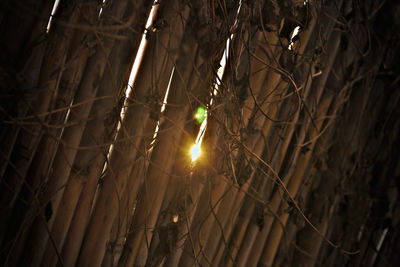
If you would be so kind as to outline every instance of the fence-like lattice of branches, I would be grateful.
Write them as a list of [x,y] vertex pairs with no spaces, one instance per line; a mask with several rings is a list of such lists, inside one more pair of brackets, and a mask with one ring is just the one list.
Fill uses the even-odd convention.
[[0,29],[2,37],[0,63],[1,108],[0,154],[0,258],[5,266],[342,266],[393,266],[400,261],[397,251],[400,247],[399,228],[399,89],[399,4],[394,1],[366,1],[182,0],[138,1],[134,0],[77,0],[73,1],[7,0],[0,4]]

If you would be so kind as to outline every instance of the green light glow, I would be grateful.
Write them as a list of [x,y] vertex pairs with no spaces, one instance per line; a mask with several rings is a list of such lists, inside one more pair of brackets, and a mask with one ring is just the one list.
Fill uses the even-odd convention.
[[199,124],[203,122],[207,116],[207,110],[205,106],[199,106],[196,110],[195,115],[194,113],[194,118]]

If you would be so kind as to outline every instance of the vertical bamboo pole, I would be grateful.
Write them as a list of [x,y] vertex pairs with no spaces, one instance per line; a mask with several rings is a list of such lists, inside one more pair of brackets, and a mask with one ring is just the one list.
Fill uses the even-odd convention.
[[[58,172],[53,172],[49,178],[43,199],[45,203],[50,200],[50,204],[55,214],[57,214],[57,210],[67,181],[69,176],[74,159],[77,153],[77,148],[80,142],[83,132],[85,128],[87,119],[95,98],[98,94],[98,89],[100,84],[99,80],[103,75],[107,63],[109,65],[108,58],[114,45],[114,39],[105,37],[103,41],[97,37],[94,40],[93,53],[88,59],[85,70],[85,74],[82,79],[77,93],[74,98],[75,103],[83,104],[71,109],[71,120],[75,124],[65,129],[63,136],[63,146],[59,146],[57,153],[54,160],[53,167]],[[103,24],[109,22],[110,17],[118,18],[122,18],[126,7],[127,2],[120,2],[116,4],[111,3],[109,6],[105,5],[102,18]],[[35,258],[40,260],[47,240],[43,223],[38,222],[35,232],[44,237],[42,242],[37,242],[36,249]],[[54,221],[55,216],[53,216],[49,223],[50,227]]]
[[[254,200],[248,199],[251,202],[245,203],[245,207],[242,207],[245,213],[243,220],[239,219],[239,220],[236,226],[237,227],[232,244],[232,249],[226,257],[226,266],[230,266],[235,263],[233,262],[238,252],[239,247],[241,247],[241,253],[238,258],[244,253],[248,253],[250,249],[255,237],[259,230],[259,226],[255,222],[250,230],[248,229],[246,233],[246,229],[253,215],[254,209],[255,209]],[[267,149],[266,146],[270,146],[270,144],[267,144],[264,136],[268,136],[270,130],[271,124],[270,120],[266,119],[262,128],[262,134],[256,140],[254,144],[252,149],[253,153],[261,157],[262,155],[261,148]],[[270,115],[275,116],[280,106],[283,105],[282,102],[277,102],[276,108],[275,106],[270,104],[267,110]],[[260,190],[260,195],[263,196],[262,184],[266,183],[268,178],[264,177],[262,181],[260,187],[262,188],[254,187],[255,191]],[[259,175],[258,170],[254,170],[251,175],[253,177]],[[284,88],[288,85],[284,82],[282,85],[278,86],[278,88]],[[245,232],[247,237],[250,237],[250,240],[247,238],[243,240]],[[233,231],[233,224],[230,225],[230,231]],[[281,90],[276,88],[278,95]],[[279,96],[274,96],[274,98],[279,98]],[[238,264],[242,263],[239,259]],[[242,246],[239,245],[243,242]],[[252,185],[254,186],[258,184]],[[250,231],[252,231],[250,235]]]
[[[197,160],[196,165],[190,174],[189,178],[186,182],[191,200],[187,205],[184,213],[178,223],[177,232],[177,241],[172,252],[166,257],[165,266],[178,266],[185,246],[185,242],[194,243],[197,239],[195,232],[196,227],[191,227],[195,224],[194,220],[197,213],[204,213],[199,211],[203,206],[201,201],[209,187],[205,189],[207,181],[207,177],[214,177],[215,173],[211,171],[201,171],[205,166],[210,165],[216,167],[220,165],[221,159],[218,155],[218,153],[212,152],[219,140],[219,134],[221,134],[221,129],[218,124],[211,118],[220,117],[222,112],[216,111],[210,111],[208,121],[207,132],[203,142],[202,155],[208,155],[208,157],[201,157]],[[207,71],[209,77],[211,73],[212,78],[204,80],[215,80],[214,72]],[[210,89],[209,85],[199,84],[199,88]],[[214,179],[224,179],[221,175]]]
[[[188,107],[186,103],[186,90],[191,87],[189,80],[191,73],[191,68],[195,62],[194,53],[197,49],[196,43],[190,36],[186,36],[181,47],[181,52],[175,70],[179,74],[173,76],[171,83],[171,90],[165,114],[166,121],[161,125],[159,135],[159,141],[152,151],[151,160],[152,165],[149,166],[140,198],[141,202],[137,207],[129,235],[122,255],[119,264],[122,266],[136,264],[143,267],[146,262],[147,256],[145,250],[143,255],[137,255],[138,251],[141,247],[146,247],[147,242],[151,242],[152,234],[164,196],[168,181],[172,160],[176,152],[180,137],[182,133],[182,128]],[[165,157],[166,153],[170,156]],[[126,246],[130,247],[129,251]]]
[[[61,79],[61,88],[59,104],[54,108],[64,108],[69,106],[72,101],[74,94],[78,87],[83,75],[88,57],[90,48],[85,44],[88,37],[87,32],[77,29],[71,42],[68,58],[66,64],[66,68]],[[100,2],[88,2],[79,8],[79,16],[78,23],[91,26],[97,24],[100,6]],[[33,188],[37,188],[49,174],[48,168],[51,167],[55,155],[51,154],[49,159],[42,154],[36,161],[38,162],[37,167],[32,173],[33,179]],[[52,151],[56,152],[59,140],[54,140],[54,136],[61,136],[62,130],[60,133],[52,135],[46,138],[43,138],[39,148],[40,151]],[[65,123],[67,110],[55,114],[54,119],[52,116],[52,122],[56,124],[61,124]],[[68,199],[68,206],[61,205],[61,212],[72,212],[77,200],[73,199]],[[49,243],[48,247],[50,246],[53,253],[52,257],[46,252],[45,260],[55,259],[56,255],[53,251],[53,244]],[[62,225],[70,221],[57,219],[54,224],[56,228],[62,227]],[[52,230],[52,237],[55,245],[59,246],[59,236],[55,235],[56,230]],[[68,183],[65,190],[69,193],[74,186]],[[43,262],[41,266],[48,265]],[[56,208],[54,212],[58,210]]]
[[[221,55],[221,43],[217,40],[211,44],[207,40],[209,30],[209,26],[205,26],[202,20],[199,20],[199,14],[192,13],[193,17],[189,18],[189,25],[198,25],[203,30],[195,31],[186,31],[187,34],[186,39],[187,43],[183,46],[186,53],[186,46],[191,46],[193,48],[197,47],[197,43],[199,43],[199,51],[197,59],[193,61],[197,62],[196,63],[193,68],[193,63],[189,66],[194,69],[190,85],[196,84],[198,79],[203,79],[203,77],[198,77],[199,71],[205,66],[206,70],[210,64],[214,65],[216,62],[216,57]],[[146,226],[146,230],[136,230],[127,238],[132,240],[128,243],[130,252],[126,248],[120,260],[120,264],[130,264],[134,262],[136,265],[140,266],[144,264],[148,255],[146,249],[139,249],[145,247],[146,242],[150,241],[152,237],[151,229],[147,229],[149,224],[153,228],[158,215],[156,214],[160,208],[159,203],[162,202],[161,196],[155,200],[155,207],[151,212],[148,222],[143,218],[146,214],[145,212],[142,216],[137,209],[136,213],[140,215],[140,218],[136,218],[136,214],[135,215],[132,227],[136,227],[144,225]],[[185,77],[186,73],[180,74],[182,71],[178,69],[178,73],[181,77]],[[218,48],[215,50],[209,48],[211,47],[206,47],[205,44]],[[153,168],[149,168],[148,173],[152,174]],[[187,97],[193,94],[188,90]],[[204,13],[200,12],[200,17],[204,17]],[[164,194],[165,189],[162,189],[161,193]],[[203,60],[205,61],[203,66],[201,66]],[[194,6],[200,7],[198,3]],[[144,190],[143,196],[147,194]],[[195,36],[197,40],[192,40]],[[154,152],[153,150],[152,159],[154,156]],[[194,36],[190,36],[193,32]]]
[[[308,106],[312,105],[315,97],[315,103],[318,104],[320,99],[331,68],[333,63],[336,56],[338,46],[340,39],[338,34],[331,37],[332,42],[330,44],[334,51],[328,57],[328,63],[326,67],[326,71],[322,78],[318,82],[315,86],[316,90],[309,90],[314,92],[307,93],[305,100]],[[265,224],[262,230],[258,235],[255,241],[252,249],[251,256],[249,256],[250,254],[243,255],[242,263],[246,262],[248,257],[251,261],[246,263],[250,266],[255,266],[259,258],[262,254],[262,250],[261,247],[264,247],[268,233],[270,233],[270,228],[273,222],[273,218],[267,216],[265,220]],[[273,195],[270,206],[267,211],[268,212],[276,213],[278,209],[281,197],[277,191]],[[292,174],[294,170],[294,167],[290,168],[283,181],[287,185],[291,179]],[[294,153],[292,161],[291,166],[296,166],[300,151],[298,148]],[[305,139],[306,129],[308,128],[303,128],[298,138],[298,142],[303,143]],[[310,123],[310,118],[306,118],[305,122],[306,124]],[[293,133],[289,134],[289,138],[290,137]],[[299,118],[297,115],[297,119]],[[289,131],[292,132],[293,130]]]
[[[27,114],[33,116],[38,119],[38,124],[27,127],[20,131],[16,142],[16,146],[13,150],[10,159],[12,163],[4,172],[4,178],[0,186],[1,195],[0,202],[2,218],[0,228],[0,240],[3,238],[8,218],[20,191],[42,135],[44,130],[42,125],[45,121],[46,116],[41,115],[48,111],[54,94],[57,90],[57,85],[65,59],[71,37],[73,30],[69,28],[66,32],[63,26],[55,25],[56,27],[49,37],[49,41],[46,48],[46,53],[42,64],[37,87],[38,91],[35,100],[31,103],[29,112]],[[58,15],[60,19],[68,18],[66,19],[73,23],[77,20],[77,12],[71,5],[63,4]]]
[[[148,88],[152,84],[157,104],[152,103],[153,106],[151,111],[154,115],[148,120],[143,133],[141,144],[137,149],[140,153],[137,157],[139,161],[143,161],[143,163],[132,168],[128,181],[127,188],[122,197],[126,201],[136,201],[139,186],[142,181],[141,176],[143,176],[149,163],[147,157],[152,154],[148,150],[153,137],[154,132],[157,122],[153,117],[159,114],[163,99],[169,82],[171,78],[173,65],[177,55],[178,47],[182,37],[189,14],[190,9],[187,5],[182,5],[177,1],[164,1],[164,6],[160,7],[158,18],[155,24],[157,25],[162,19],[166,25],[160,33],[156,32],[155,36],[148,36],[149,43],[146,54],[144,55],[140,77],[142,77],[135,84],[135,90],[142,88]],[[120,232],[117,228],[124,226],[127,233],[130,223],[126,222],[132,220],[132,213],[125,217],[126,211],[123,209],[129,208],[121,204],[120,211],[123,215],[120,219],[116,218],[114,225],[114,233],[119,232],[120,238],[125,238],[126,234]],[[159,117],[160,121],[165,120],[162,113]],[[181,16],[181,20],[176,20],[176,16]],[[111,244],[116,241],[115,237],[111,240]],[[175,71],[173,75],[178,75]],[[169,89],[173,90],[172,85]],[[157,61],[153,61],[156,57]]]
[[[99,254],[95,264],[100,264],[104,253],[103,249],[97,249],[106,245],[116,215],[119,210],[115,208],[118,206],[119,198],[116,193],[120,196],[124,195],[126,191],[126,180],[132,168],[132,160],[136,157],[137,149],[143,133],[143,127],[147,120],[150,114],[150,109],[142,107],[142,103],[147,103],[152,104],[148,98],[149,90],[159,91],[161,96],[166,88],[170,73],[167,66],[172,67],[169,57],[175,57],[169,53],[179,44],[180,36],[169,36],[168,30],[166,35],[161,38],[162,42],[159,47],[153,46],[156,52],[161,56],[161,60],[154,65],[151,57],[144,61],[139,71],[138,79],[135,83],[134,88],[129,98],[131,99],[130,105],[125,110],[125,117],[121,129],[118,133],[114,149],[110,157],[109,168],[109,172],[104,179],[104,186],[100,192],[91,223],[93,226],[88,226],[89,231],[83,246],[83,251],[89,254],[83,253],[80,260],[80,265],[87,261],[93,262],[92,259],[93,252],[87,251],[95,251]],[[102,234],[98,235],[98,231],[92,231],[96,228],[102,229]],[[153,75],[161,75],[156,77],[156,83],[153,84]],[[99,216],[103,218],[105,216],[106,220],[96,220]],[[139,75],[145,74],[148,78],[144,78]],[[156,35],[157,31],[151,34]],[[137,179],[136,176],[131,179]]]
[[[21,84],[21,91],[27,88],[31,88],[36,86],[38,77],[44,54],[46,43],[42,40],[48,40],[45,34],[48,17],[50,17],[52,5],[49,1],[25,1],[23,8],[31,11],[31,13],[26,13],[22,15],[20,9],[15,6],[16,1],[8,1],[9,9],[7,13],[2,19],[0,30],[0,34],[4,40],[8,40],[3,52],[3,56],[12,58],[12,60],[2,58],[2,67],[10,65],[19,72],[20,76],[27,80]],[[0,139],[0,151],[2,151],[0,158],[0,177],[2,177],[10,159],[11,154],[21,126],[16,124],[10,125],[5,125],[1,122]],[[1,100],[2,111],[8,116],[25,117],[27,110],[26,106],[22,111],[20,106],[17,110],[10,110],[7,108],[11,103],[15,105],[15,109],[17,109],[17,103],[20,99],[7,98]],[[9,85],[6,89],[12,95],[15,93],[13,88]],[[41,40],[44,42],[40,45],[36,44]],[[28,96],[26,101],[30,101]],[[12,120],[12,117],[7,118]]]
[[[201,249],[201,253],[199,259],[200,264],[205,264],[212,260],[212,254],[213,254],[221,233],[218,230],[226,224],[226,219],[230,210],[228,207],[233,205],[232,200],[237,191],[237,190],[232,183],[222,195],[223,197],[220,204],[218,202],[218,208],[214,210],[215,214],[211,218],[207,216],[206,223],[207,227],[202,228],[198,231],[203,240],[197,240],[195,245],[194,252],[196,260]],[[250,46],[252,46],[256,43],[258,35],[255,37],[246,29],[244,30],[237,30],[238,34],[234,36],[231,44],[230,53],[228,60],[227,70],[223,78],[223,80],[227,85],[232,84],[230,91],[239,94],[239,91],[243,89],[238,86],[234,87],[234,82],[247,84],[246,83],[249,71],[247,66],[249,66],[249,54],[245,52],[247,50],[242,42],[242,39],[251,39]],[[240,27],[246,28],[250,12],[249,7],[245,4],[243,4],[238,15],[236,23]],[[228,117],[228,121],[233,123],[234,132],[240,128],[239,123],[233,119]],[[231,71],[232,77],[228,76]]]
[[140,187],[143,182],[144,177],[148,164],[147,160],[147,156],[141,156],[135,160],[134,166],[132,168],[127,184],[127,192],[123,195],[121,200],[119,209],[118,214],[114,221],[110,236],[110,240],[107,245],[107,249],[106,253],[104,257],[102,266],[113,266],[117,265],[123,249],[125,242],[126,237],[129,232],[129,228],[136,205],[137,195],[139,191]]
[[[77,152],[60,205],[53,224],[52,233],[53,242],[57,247],[60,252],[65,238],[83,187],[87,184],[93,184],[90,180],[98,180],[109,148],[108,144],[111,142],[116,124],[118,113],[116,104],[118,99],[117,90],[122,87],[121,82],[126,71],[130,64],[128,62],[121,64],[122,49],[132,52],[132,48],[135,46],[130,40],[120,44],[111,52],[109,64],[106,68],[97,95],[98,100],[94,102],[79,145],[83,150]],[[48,242],[45,255],[43,259],[42,266],[53,265],[57,259],[54,249],[53,244]],[[94,16],[98,18],[98,11]],[[79,238],[75,242],[75,246],[78,242]],[[138,42],[134,38],[133,42]]]
[[[308,226],[298,232],[296,240],[303,253],[295,252],[294,260],[303,266],[313,266],[316,264],[318,255],[322,244],[323,240],[317,233]],[[314,203],[310,203],[312,207],[309,210],[311,215],[310,220],[320,232],[324,236],[326,235],[328,228],[330,219],[331,219],[336,206],[336,202],[337,201],[333,200],[330,206],[328,203],[329,196],[324,196],[322,200],[316,200],[312,199]],[[336,179],[328,178],[328,181],[320,183],[320,184],[317,190],[319,193],[326,192],[328,195],[332,192],[332,185],[336,183]],[[322,218],[314,219],[313,214],[323,215]],[[323,178],[329,177],[324,175]],[[329,209],[325,210],[328,205]],[[328,190],[329,192],[325,191]]]
[[178,226],[178,234],[177,239],[178,241],[175,246],[175,250],[166,258],[165,266],[173,267],[174,266],[178,266],[179,262],[181,258],[185,242],[190,234],[189,229],[192,224],[195,214],[200,203],[200,197],[204,190],[205,182],[200,175],[195,174],[191,174],[188,184],[189,184],[189,192],[191,192],[192,202],[188,205],[187,210],[187,214],[185,214],[185,218],[181,218],[180,223]]
[[[254,51],[249,51],[255,42],[263,40],[262,33],[258,32],[255,36],[247,28],[246,14],[252,16],[252,11],[256,13],[254,16],[258,18],[259,9],[263,1],[259,1],[254,7],[255,11],[249,9],[246,5],[242,5],[237,24],[244,28],[238,36],[234,36],[232,58],[228,61],[238,66],[233,66],[231,71],[233,76],[232,81],[228,78],[225,78],[229,88],[230,86],[232,91],[244,89],[240,87],[240,83],[245,83],[244,87],[247,87],[246,81],[251,86],[252,92],[258,99],[261,86],[261,82],[266,75],[266,71],[259,60],[254,60],[250,57]],[[230,235],[229,224],[233,224],[240,208],[244,195],[251,183],[252,177],[242,187],[240,192],[235,188],[231,188],[229,194],[225,195],[221,204],[223,208],[219,209],[218,219],[211,229],[210,237],[206,244],[204,254],[212,260],[217,249],[218,243],[222,243],[221,246],[225,247],[224,241],[219,242],[222,234],[224,234],[223,238],[229,238]],[[246,125],[251,113],[247,111],[254,105],[254,101],[248,99],[244,102],[243,115],[244,113],[242,124]],[[269,51],[262,49],[262,45],[254,45],[256,47],[255,52],[259,57],[269,57]],[[239,83],[239,88],[235,88],[235,82]],[[246,38],[252,39],[247,43]],[[243,66],[249,66],[247,68]],[[239,60],[235,62],[238,58]]]
[[[50,128],[46,134],[42,139],[39,145],[38,151],[46,151],[46,153],[37,153],[34,159],[35,163],[29,171],[32,180],[30,184],[33,190],[37,190],[38,186],[47,181],[57,148],[59,144],[63,131],[65,127],[67,114],[84,72],[90,48],[87,44],[87,35],[86,31],[75,29],[68,51],[62,75],[59,82],[59,87],[55,104],[51,111],[52,112],[49,124],[55,126],[55,130]],[[98,20],[98,14],[100,7],[100,2],[95,0],[80,5],[78,9],[78,16],[77,23],[84,25],[95,25]]]
[[[92,49],[92,54],[88,59],[85,71],[74,99],[74,103],[81,104],[81,105],[71,109],[71,116],[69,121],[75,125],[65,128],[63,135],[62,146],[59,147],[53,163],[53,168],[58,170],[49,177],[47,188],[44,199],[46,200],[51,199],[53,211],[56,214],[58,206],[72,167],[83,133],[85,129],[87,120],[96,97],[106,65],[109,64],[108,58],[114,45],[114,39],[93,40],[96,44]],[[110,8],[105,7],[103,12],[106,20],[107,15],[121,18],[126,7],[126,2],[122,2],[118,5],[108,7]]]
[[[176,31],[176,35],[172,35],[168,34],[174,29],[179,29],[180,21],[174,21],[178,26],[174,28],[174,24],[168,24],[169,30],[166,29],[160,33],[156,32],[155,34],[148,37],[150,43],[147,51],[148,55],[145,54],[142,66],[139,70],[138,76],[143,77],[135,83],[135,98],[139,95],[146,95],[146,91],[150,87],[159,90],[159,95],[162,95],[167,85],[172,62],[169,57],[174,58],[172,51],[174,51],[180,39],[179,31]],[[81,217],[87,218],[89,210],[87,204],[82,204],[82,206],[87,208],[80,208],[80,204],[75,215],[76,219],[73,220],[73,228],[71,224],[70,232],[67,237],[68,243],[63,249],[63,255],[68,258],[73,254],[73,258],[77,256],[78,251],[73,241],[77,237],[72,237],[79,233],[79,236],[83,237],[83,230],[81,224]],[[129,182],[128,189],[125,195],[130,197],[135,198],[133,191],[135,191],[132,187],[136,187],[140,181],[137,177],[134,169],[132,169],[129,180],[134,183]],[[137,118],[133,116],[138,110],[132,109],[132,111],[130,106],[126,113],[124,124],[128,127],[134,127],[134,123]],[[123,158],[124,164],[132,164],[129,160],[128,158]],[[160,16],[162,20],[163,16],[164,11],[161,6]],[[158,58],[158,62],[153,62],[152,58]],[[176,12],[175,7],[166,5]],[[134,149],[128,153],[136,153],[135,149]],[[84,199],[87,199],[84,193],[83,195]],[[145,132],[147,135],[154,134]],[[160,103],[163,100],[157,99]],[[140,138],[140,134],[136,138]],[[140,99],[139,102],[144,100]]]
[[[9,264],[14,261],[18,261],[28,233],[30,224],[36,215],[31,214],[37,212],[37,204],[35,199],[40,183],[46,178],[49,163],[54,155],[54,144],[60,135],[62,124],[66,112],[60,112],[48,115],[48,127],[38,146],[37,151],[46,151],[43,153],[35,153],[32,162],[20,190],[19,195],[10,219],[13,223],[8,226],[6,235],[10,236],[13,241],[12,250],[8,253],[13,259],[9,258]],[[20,75],[25,78],[21,90],[25,90],[24,88],[36,87],[39,73],[46,46],[47,34],[45,34],[47,22],[53,3],[48,2],[44,4],[38,3],[36,8],[44,8],[36,14],[27,14],[27,20],[31,19],[35,17],[36,21],[32,21],[32,33],[26,37],[24,46],[20,52],[20,60],[15,62],[17,68],[21,68]],[[9,148],[0,149],[9,157],[13,146],[18,134],[22,130],[21,126],[13,125],[8,129],[10,139],[1,142]],[[55,107],[50,107],[50,112],[58,108],[64,107],[65,103],[62,101],[65,96],[66,100],[73,90],[68,88],[63,90],[61,81],[59,92],[55,94]],[[21,118],[21,124],[26,120],[34,120],[36,116],[27,114],[27,103],[32,104],[28,96],[23,96],[24,108],[20,107],[17,116]],[[64,68],[63,75],[72,69],[67,59]],[[48,149],[44,149],[48,143],[53,144]],[[26,203],[36,203],[33,205],[26,205]],[[73,40],[69,46],[73,48]],[[6,163],[1,166],[6,167]],[[4,169],[2,167],[1,174]]]
[[[275,159],[280,159],[278,163],[274,163],[274,159],[272,165],[277,165],[278,172],[283,162],[284,158],[290,142],[294,129],[294,125],[291,126],[287,128],[288,133],[285,133],[285,139],[282,144],[280,149],[276,151],[279,152],[277,157]],[[254,244],[259,244],[265,241],[265,236],[269,230],[268,229],[269,222],[267,217],[266,222],[268,222],[264,225],[261,233],[258,233],[258,226],[256,225],[250,226],[254,229],[250,232],[246,234],[246,238],[250,238],[252,241],[249,243]],[[312,19],[309,25],[309,28],[304,31],[300,38],[300,44],[299,53],[304,53],[305,48],[313,32],[314,27],[316,24],[316,19]],[[243,246],[244,250],[240,252],[238,256],[240,264],[246,263],[248,258],[250,251],[247,246]],[[254,246],[251,253],[256,255],[260,255],[262,246],[258,245]],[[307,82],[305,88],[302,89],[305,91],[305,97],[307,100],[310,89],[307,89],[311,87],[311,83]],[[297,122],[301,113],[297,112],[293,122]],[[252,262],[258,256],[251,256],[250,261]],[[257,238],[253,239],[255,234],[257,234]],[[254,262],[252,263],[247,263],[248,264],[255,264]],[[269,212],[268,208],[265,212]]]
[[[282,202],[278,211],[277,214],[283,214],[275,219],[268,236],[260,262],[266,266],[272,266],[273,262],[278,246],[283,234],[284,228],[286,224],[290,214],[284,211],[289,208],[289,204],[286,202]],[[304,154],[300,155],[300,158],[297,160],[295,169],[293,175],[287,188],[291,195],[295,197],[302,181],[307,167],[308,167],[316,140],[310,144],[310,150]],[[323,99],[319,105],[316,118],[320,117],[325,117],[327,113],[333,99],[333,94]],[[316,130],[312,125],[309,130],[310,132],[309,138],[313,139],[317,137],[319,130],[321,130],[324,120],[319,120],[316,122],[317,126]]]
[[221,205],[221,200],[227,193],[231,191],[231,185],[229,185],[223,176],[217,176],[215,182],[211,190],[211,194],[209,198],[209,203],[207,204],[209,208],[208,214],[202,223],[198,233],[197,240],[194,248],[195,258],[195,262],[199,262],[201,265],[205,265],[210,264],[212,260],[207,253],[207,245],[210,235],[212,231],[212,227],[215,227],[215,221],[219,221],[218,215]]
[[[259,113],[259,107],[265,111],[266,105],[271,96],[270,94],[275,90],[279,82],[280,75],[264,65],[263,61],[268,62],[275,67],[281,53],[276,44],[278,36],[275,32],[259,32],[259,44],[254,55],[250,55],[250,67],[249,80],[250,90],[248,98],[243,109],[244,122],[246,126],[251,124],[251,128],[261,130],[248,138],[247,145],[253,149],[257,155],[261,155],[265,144],[262,140],[269,130],[269,119]],[[253,170],[245,186],[238,192],[240,197],[236,194],[227,202],[234,203],[235,208],[222,209],[224,210],[233,210],[225,220],[227,224],[224,227],[224,233],[227,239],[232,234],[235,223],[244,200],[245,194],[243,194],[251,185],[255,171]],[[210,249],[218,255],[214,258],[215,264],[220,261],[223,252],[226,246],[224,242],[220,242],[218,252],[215,252],[216,247]],[[274,109],[266,111],[270,116],[274,117]],[[213,237],[219,237],[222,233],[215,233]],[[253,94],[259,106],[256,106],[253,96],[250,94]],[[267,90],[262,90],[262,88],[267,88]],[[270,76],[270,79],[265,78]],[[211,244],[215,243],[213,240]]]
[[[55,87],[51,89],[54,90],[54,95],[63,95],[64,92],[59,93],[58,90],[59,85],[59,81],[61,77],[61,73],[64,71],[66,58],[68,53],[67,47],[71,48],[70,40],[71,38],[67,36],[72,36],[73,29],[67,29],[66,31],[67,35],[66,36],[67,40],[60,45],[57,43],[55,51],[64,51],[57,57],[61,57],[62,65],[54,65],[54,60],[48,63],[51,67],[45,71],[53,72],[51,75],[57,74],[57,77],[52,77],[53,80],[46,84],[46,86]],[[44,168],[48,167],[49,162],[45,161],[52,161],[52,155],[47,156],[45,152],[42,158],[40,154],[36,154],[42,161],[37,162],[38,165],[32,165],[32,169],[33,173],[29,174],[31,175],[29,182],[32,185],[26,185],[26,187],[33,186],[37,186],[43,179],[40,172],[46,172],[42,170],[41,171],[40,166]],[[69,16],[71,16],[70,22],[74,24],[77,19],[80,12],[77,12],[78,8],[72,10],[72,6],[62,4],[59,11],[61,17],[57,18],[62,21],[63,17],[62,16],[63,12]],[[57,19],[52,32],[60,31],[59,35],[65,36],[65,30],[64,26],[57,24]],[[36,214],[38,208],[36,203],[34,207],[30,212],[32,212],[31,214],[27,213],[26,219],[29,220]],[[35,237],[31,238],[33,241],[37,236],[40,240],[40,231],[36,231],[38,232],[33,232]],[[33,253],[28,257],[24,257],[24,260],[28,260],[29,257],[34,255],[35,259],[40,253]],[[28,250],[27,251],[38,249],[38,247],[34,246],[27,246]],[[38,219],[38,224],[43,224],[44,219],[40,216]],[[47,69],[45,60],[41,69]],[[32,193],[28,190],[29,194],[29,198],[32,200]],[[30,228],[25,225],[23,231],[25,231]],[[47,100],[50,95],[47,90],[46,94]],[[41,109],[48,105],[46,104],[42,104]],[[59,42],[61,39],[57,39],[53,42]],[[50,70],[56,66],[56,71]],[[42,144],[47,146],[46,140]],[[55,115],[54,120],[57,120],[56,117]],[[35,202],[34,198],[33,202]],[[37,226],[33,226],[34,228]],[[42,75],[46,76],[45,74]],[[36,242],[33,243],[37,244]]]
[[[232,232],[232,239],[229,250],[225,258],[225,266],[232,266],[236,257],[246,232],[247,227],[252,219],[254,211],[256,207],[255,200],[253,199],[247,198],[247,202],[245,202],[241,208],[243,212],[238,214],[237,222],[235,226],[235,231],[233,232],[233,223],[230,223],[228,229],[228,233]],[[274,150],[272,147],[272,139],[270,144],[266,143],[264,136],[269,136],[271,129],[272,123],[273,122],[267,119],[262,128],[263,134],[259,137],[255,146],[257,148],[263,147],[266,151],[268,153],[272,154]],[[257,169],[253,171],[252,175],[257,177],[253,186],[256,191],[263,197],[265,187],[268,181],[268,179]],[[268,113],[271,117],[275,117],[283,101],[279,101],[274,105],[270,104],[268,108]],[[225,245],[219,247],[218,256],[215,260],[215,264],[219,263],[224,249],[225,249]],[[261,152],[258,148],[253,151],[261,156]],[[279,84],[278,88],[284,88],[288,85],[284,82],[283,86]],[[252,248],[244,243],[242,248]],[[254,227],[254,230],[259,229],[259,225],[255,225],[258,227]],[[277,92],[281,92],[283,89],[276,89]],[[261,180],[260,182],[258,176],[262,176]],[[253,241],[245,241],[250,243]],[[246,235],[250,236],[252,235],[248,234]]]
[[[338,196],[332,196],[332,190],[338,182],[335,174],[326,174],[323,169],[321,176],[329,178],[326,182],[321,182],[315,190],[319,194],[312,197],[313,201],[309,205],[310,220],[324,236],[327,234],[333,217],[333,213],[338,201]],[[323,239],[318,235],[309,226],[305,226],[305,228],[297,232],[297,242],[299,247],[308,254],[296,252],[293,259],[300,264],[311,266],[315,265],[321,247],[323,243]],[[350,74],[344,72],[341,68],[345,69],[348,64],[357,60],[358,56],[353,45],[350,45],[346,51],[339,51],[340,55],[336,60],[334,65],[335,73],[334,83],[329,85],[336,90],[341,91],[338,95],[338,99],[335,104],[336,114],[341,106],[343,99],[347,96],[338,88],[343,88],[343,77]],[[354,121],[349,122],[344,118],[345,125],[335,124],[335,127],[346,129],[350,132],[352,137],[346,137],[341,132],[340,137],[336,136],[339,139],[337,148],[329,151],[330,159],[328,165],[328,170],[340,170],[344,168],[342,163],[346,161],[346,153],[340,152],[340,147],[346,147],[347,154],[352,152],[348,151],[353,137],[356,131]],[[356,108],[350,112],[345,112],[356,118],[359,111],[355,111],[360,107],[352,106]],[[357,96],[358,101],[364,97],[368,98],[368,94],[363,91],[363,96]],[[360,145],[355,148],[350,148],[350,151],[353,149],[358,149]],[[347,63],[344,67],[343,62]],[[362,251],[362,244],[361,247],[360,251]],[[344,35],[342,38],[346,38]]]

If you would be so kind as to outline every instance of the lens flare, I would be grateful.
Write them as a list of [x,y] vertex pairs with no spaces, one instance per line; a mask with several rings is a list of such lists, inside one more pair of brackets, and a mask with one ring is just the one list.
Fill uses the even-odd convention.
[[194,115],[195,120],[200,124],[204,121],[207,116],[207,108],[204,106],[199,106],[196,110],[195,114]]

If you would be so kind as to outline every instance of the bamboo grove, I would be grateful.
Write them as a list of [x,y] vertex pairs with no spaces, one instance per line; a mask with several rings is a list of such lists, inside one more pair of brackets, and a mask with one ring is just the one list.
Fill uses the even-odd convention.
[[[55,9],[54,1],[34,0],[5,0],[0,3],[1,54],[0,59],[0,140],[0,262],[5,266],[332,266],[396,266],[400,261],[400,177],[399,68],[400,5],[396,1],[248,0],[106,0],[61,0]],[[192,146],[200,153],[197,159],[190,155]]]

